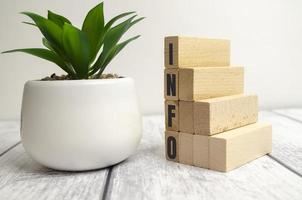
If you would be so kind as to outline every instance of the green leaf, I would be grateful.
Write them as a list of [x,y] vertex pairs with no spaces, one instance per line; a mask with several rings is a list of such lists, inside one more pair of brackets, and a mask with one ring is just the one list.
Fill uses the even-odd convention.
[[112,25],[118,20],[122,18],[131,14],[136,13],[134,12],[125,12],[127,13],[123,13],[111,19],[105,26],[105,31],[106,31],[111,28]]
[[108,30],[104,39],[104,45],[103,49],[102,60],[105,60],[108,55],[108,54],[110,51],[117,43],[123,35],[131,26],[131,21],[137,16],[133,16],[131,17],[125,21],[114,27]]
[[49,50],[40,48],[29,48],[27,49],[18,49],[2,52],[3,53],[21,52],[30,54],[41,58],[47,60],[56,64],[60,67],[66,72],[71,75],[74,75],[74,73],[70,70],[68,68],[65,64],[63,60],[53,52]]
[[138,35],[136,36],[131,38],[115,46],[109,54],[106,59],[105,59],[98,65],[90,71],[90,75],[92,75],[98,71],[100,72],[97,74],[101,75],[103,71],[104,71],[106,67],[117,54],[132,41],[140,37],[140,35]]
[[54,52],[55,52],[55,51],[51,45],[51,44],[46,38],[42,38],[42,42],[45,47]]
[[[90,10],[84,20],[81,30],[73,26],[67,18],[48,10],[48,16],[45,18],[37,14],[29,12],[23,12],[22,14],[26,15],[32,19],[35,23],[23,22],[26,24],[36,26],[44,36],[42,42],[47,49],[19,49],[8,52],[20,51],[34,55],[56,63],[73,77],[79,79],[88,78],[91,73],[102,72],[115,56],[130,42],[139,37],[137,36],[120,43],[119,42],[125,33],[135,24],[144,18],[135,19],[136,15],[131,17],[115,26],[116,22],[126,16],[133,14],[134,12],[123,13],[113,18],[106,24],[104,20],[104,3],[102,2]],[[95,58],[100,52],[100,55],[97,60]]]
[[65,63],[65,64],[69,70],[73,72],[75,75],[75,70],[73,68],[70,63],[66,62],[67,59],[61,56],[63,56],[63,55],[58,53],[57,51],[59,50],[55,50],[51,43],[49,41],[48,42],[46,38],[43,38],[42,41],[43,45],[50,50],[55,53],[60,57],[61,57],[61,58]]
[[139,18],[131,22],[131,26],[132,26],[142,20],[146,18],[144,17],[140,17],[142,18]]
[[98,74],[101,75],[106,67],[117,54],[123,49],[132,41],[140,37],[140,35],[138,35],[136,36],[131,38],[127,40],[116,45],[111,51],[102,65]]
[[33,26],[38,26],[36,24],[28,22],[22,22],[22,23]]
[[108,30],[104,39],[104,48],[103,50],[104,54],[107,54],[118,42],[124,34],[125,33],[135,24],[143,19],[144,18],[140,18],[132,22],[132,21],[136,16],[136,15],[132,17],[112,28]]
[[78,75],[78,78],[82,79],[83,78],[88,78],[88,71],[90,60],[90,46],[89,41],[85,33],[73,26],[69,24],[65,23],[63,27],[63,44],[64,50],[70,61],[74,69]]
[[52,50],[62,57],[66,62],[70,62],[69,61],[63,50],[62,39],[62,28],[55,23],[39,15],[32,13],[28,12],[24,12],[21,14],[24,14],[28,16],[34,21],[36,25],[44,36],[52,48]]
[[104,45],[103,50],[101,54],[98,58],[94,65],[91,68],[93,72],[97,72],[95,70],[98,68],[102,68],[102,66],[110,55],[113,49],[125,32],[127,32],[128,29],[136,23],[143,19],[144,18],[140,18],[134,21],[132,21],[136,16],[136,15],[131,17],[125,21],[108,30],[108,31],[105,36],[104,41]]
[[61,46],[62,42],[62,30],[58,25],[51,21],[39,15],[32,13],[28,12],[24,12],[21,14],[24,14],[30,17],[35,23],[40,30],[41,32],[48,41],[55,45],[59,48]]
[[132,41],[140,37],[140,35],[138,35],[136,36],[131,38],[115,46],[110,53],[103,65],[104,66],[106,67],[115,56],[125,47]]
[[104,41],[104,45],[102,54],[101,54],[96,62],[94,67],[102,65],[105,61],[109,55],[111,51],[121,38],[128,29],[136,23],[141,20],[142,20],[142,18],[138,19],[135,23],[132,23],[132,21],[136,16],[136,15],[131,17],[125,21],[108,30],[108,31],[105,36]]
[[83,23],[82,30],[83,31],[85,32],[88,37],[90,43],[91,49],[90,61],[92,62],[95,58],[100,48],[101,48],[102,42],[104,35],[104,19],[103,6],[103,2],[102,2],[95,7],[89,11]]
[[71,24],[71,23],[68,19],[63,16],[57,14],[49,10],[48,11],[48,19],[55,23],[56,24],[61,27],[63,27],[64,23],[66,23]]

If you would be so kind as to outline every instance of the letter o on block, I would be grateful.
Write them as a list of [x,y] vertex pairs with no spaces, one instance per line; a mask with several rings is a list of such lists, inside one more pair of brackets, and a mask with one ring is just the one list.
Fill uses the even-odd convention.
[[177,146],[176,140],[173,136],[169,136],[167,139],[167,156],[171,159],[175,159],[176,157],[176,144]]
[[165,139],[166,155],[166,159],[169,160],[173,161],[178,162],[178,148],[179,150],[178,146],[179,142],[178,140],[179,136],[179,132],[173,131],[166,131],[165,134]]

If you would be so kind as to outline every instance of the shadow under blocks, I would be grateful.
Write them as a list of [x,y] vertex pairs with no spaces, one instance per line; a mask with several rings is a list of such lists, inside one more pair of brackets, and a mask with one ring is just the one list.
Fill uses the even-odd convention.
[[164,94],[165,98],[165,143],[166,159],[172,161],[223,172],[227,172],[243,165],[272,151],[272,128],[270,124],[258,122],[258,99],[256,94],[244,94],[244,68],[240,66],[230,66],[230,41],[222,39],[208,39],[192,37],[171,36],[165,38],[164,46],[165,48]]

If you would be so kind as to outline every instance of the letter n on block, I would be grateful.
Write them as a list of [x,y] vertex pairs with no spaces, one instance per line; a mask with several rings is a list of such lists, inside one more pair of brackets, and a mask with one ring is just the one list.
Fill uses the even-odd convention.
[[178,100],[178,70],[176,69],[165,69],[164,85],[165,89],[165,99],[168,100]]
[[165,120],[166,130],[173,131],[178,131],[179,129],[179,102],[177,101],[165,101]]

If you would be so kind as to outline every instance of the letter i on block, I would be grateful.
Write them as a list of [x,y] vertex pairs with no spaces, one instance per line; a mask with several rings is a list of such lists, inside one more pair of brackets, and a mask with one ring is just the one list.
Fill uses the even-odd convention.
[[168,100],[178,100],[178,70],[176,69],[165,69],[164,81],[165,99]]

